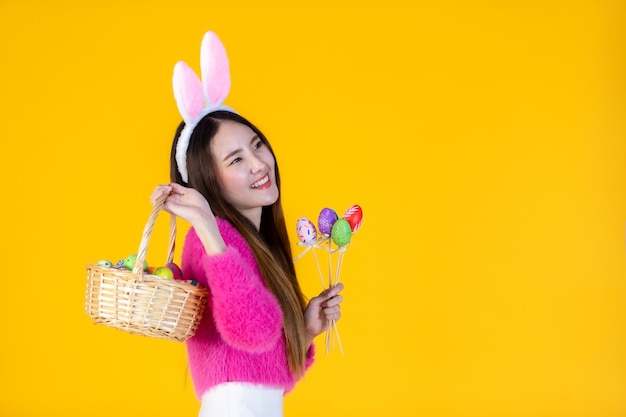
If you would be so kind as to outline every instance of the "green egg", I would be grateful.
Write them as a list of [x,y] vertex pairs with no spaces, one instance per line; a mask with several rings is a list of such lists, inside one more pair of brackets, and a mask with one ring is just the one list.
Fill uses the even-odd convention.
[[345,219],[341,218],[336,221],[333,225],[331,231],[331,238],[334,243],[338,246],[343,246],[349,243],[351,238],[352,231],[349,222]]
[[[123,266],[132,271],[134,268],[134,266],[138,256],[137,254],[129,254],[123,261]],[[145,259],[144,261],[144,266],[143,270],[147,272],[148,266],[149,266],[147,261]]]

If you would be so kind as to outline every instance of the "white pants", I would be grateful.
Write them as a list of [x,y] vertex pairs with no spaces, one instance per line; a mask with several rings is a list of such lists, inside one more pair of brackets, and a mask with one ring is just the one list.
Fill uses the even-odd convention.
[[202,395],[202,402],[199,414],[199,417],[283,417],[283,398],[284,392],[282,388],[269,387],[247,383],[233,382],[228,382],[217,385]]

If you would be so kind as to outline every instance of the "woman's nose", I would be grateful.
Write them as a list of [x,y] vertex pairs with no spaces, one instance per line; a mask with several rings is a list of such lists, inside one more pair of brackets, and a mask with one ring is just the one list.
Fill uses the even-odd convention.
[[250,168],[252,173],[255,173],[261,171],[264,167],[264,162],[258,158],[256,157],[251,157],[251,161]]

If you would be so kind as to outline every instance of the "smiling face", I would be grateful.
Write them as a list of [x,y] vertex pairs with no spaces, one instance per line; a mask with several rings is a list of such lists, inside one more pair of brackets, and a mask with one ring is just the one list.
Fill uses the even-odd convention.
[[252,129],[245,125],[229,120],[220,121],[218,130],[210,144],[210,150],[220,184],[223,197],[238,211],[253,222],[258,229],[260,224],[262,207],[274,204],[278,200],[279,192],[275,177],[275,159],[270,149]]

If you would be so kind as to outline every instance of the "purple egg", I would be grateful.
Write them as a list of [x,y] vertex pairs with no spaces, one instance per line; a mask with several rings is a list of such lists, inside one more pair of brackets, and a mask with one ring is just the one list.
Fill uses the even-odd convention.
[[321,210],[318,219],[318,229],[320,233],[327,236],[331,234],[333,224],[338,220],[338,216],[336,212],[329,208],[325,208]]

